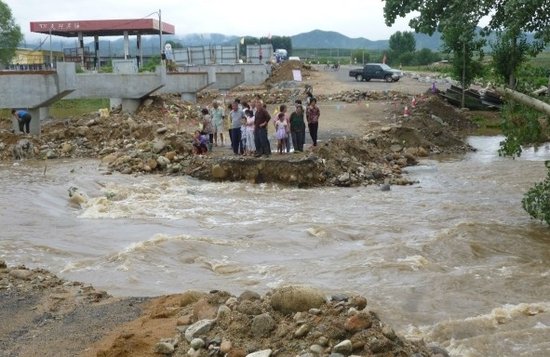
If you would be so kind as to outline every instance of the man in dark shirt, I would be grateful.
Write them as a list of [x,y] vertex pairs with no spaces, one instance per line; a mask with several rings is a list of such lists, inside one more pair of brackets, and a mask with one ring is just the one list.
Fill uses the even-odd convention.
[[270,156],[271,152],[270,145],[268,138],[268,124],[271,118],[269,112],[265,109],[262,101],[261,100],[256,103],[255,124],[255,131],[256,157],[263,155]]

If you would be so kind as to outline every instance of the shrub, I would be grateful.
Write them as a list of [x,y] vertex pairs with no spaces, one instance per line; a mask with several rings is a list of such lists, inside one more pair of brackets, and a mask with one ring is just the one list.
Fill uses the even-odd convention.
[[547,176],[544,181],[537,183],[527,192],[522,200],[522,207],[529,213],[531,217],[550,224],[550,161],[546,161],[545,165],[549,170]]

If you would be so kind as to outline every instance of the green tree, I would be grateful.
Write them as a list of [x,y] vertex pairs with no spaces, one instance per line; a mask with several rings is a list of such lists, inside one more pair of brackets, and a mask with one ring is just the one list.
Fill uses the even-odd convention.
[[[452,69],[451,76],[460,82],[463,89],[461,101],[461,106],[464,107],[465,96],[464,92],[470,85],[476,76],[480,75],[482,71],[481,61],[483,57],[483,53],[482,48],[486,42],[477,35],[475,18],[470,17],[466,14],[458,14],[455,18],[447,20],[445,26],[442,26],[442,33],[443,47],[444,51],[452,55]],[[473,56],[478,56],[476,61]]]
[[[409,21],[409,25],[418,32],[430,34],[437,30],[447,36],[446,45],[454,51],[453,62],[460,59],[460,52],[459,45],[452,43],[453,38],[458,39],[463,48],[462,58],[464,63],[463,70],[476,67],[468,66],[467,56],[475,52],[468,45],[473,38],[473,31],[483,17],[487,17],[491,20],[483,32],[496,31],[509,31],[511,35],[508,41],[507,48],[513,52],[514,63],[509,64],[519,66],[522,58],[513,45],[521,45],[521,39],[519,35],[523,33],[534,33],[535,39],[539,42],[534,52],[542,50],[545,44],[550,42],[550,2],[545,0],[392,0],[385,0],[384,13],[386,24],[390,27],[398,17],[403,17],[414,12],[416,16]],[[535,186],[524,198],[523,207],[534,217],[545,221],[550,225],[550,206],[547,201],[550,196],[550,173],[544,182]],[[505,130],[506,139],[501,145],[501,149],[505,154],[515,147],[518,148],[527,141],[532,140],[533,136],[525,133],[537,134],[539,129],[534,120],[529,120],[514,127],[515,122],[503,117],[503,126]],[[508,82],[517,67],[501,68],[508,76]],[[523,114],[512,118],[525,117]]]
[[5,65],[10,63],[14,56],[16,48],[23,38],[20,28],[13,19],[11,9],[4,2],[0,0],[0,63]]
[[290,56],[292,52],[292,41],[290,37],[285,36],[281,36],[263,37],[259,38],[255,37],[248,36],[241,38],[240,47],[240,56],[245,57],[246,55],[246,45],[270,44],[273,46],[273,50],[280,49],[286,49]]
[[157,66],[161,65],[161,60],[160,56],[153,56],[148,59],[140,69],[140,72],[155,72]]
[[403,65],[407,66],[412,65],[415,61],[415,53],[413,52],[406,52],[401,54],[397,60],[393,60],[391,56],[390,59],[389,63],[390,63],[394,66],[400,65],[399,66]]
[[398,17],[403,17],[416,11],[418,15],[410,20],[409,25],[419,32],[430,34],[437,30],[443,33],[448,26],[456,27],[460,25],[477,26],[481,18],[488,17],[490,21],[483,31],[483,35],[493,31],[508,34],[500,39],[508,43],[506,49],[513,51],[508,55],[508,68],[511,64],[516,67],[506,69],[507,75],[513,74],[522,62],[520,62],[522,49],[513,49],[514,43],[521,45],[521,33],[534,33],[537,41],[530,45],[529,51],[535,55],[544,49],[544,45],[550,41],[550,2],[546,0],[428,0],[424,1],[414,0],[385,0],[384,13],[387,26],[393,24]]
[[410,20],[409,25],[418,32],[432,34],[436,30],[441,30],[440,26],[445,23],[445,19],[456,18],[456,14],[462,14],[477,18],[490,17],[490,22],[486,28],[490,30],[511,29],[520,32],[534,32],[537,39],[547,42],[550,38],[550,3],[546,0],[427,0],[423,1],[417,0],[385,0],[384,13],[386,24],[390,27],[398,17],[404,17],[414,12],[417,16]]
[[271,43],[273,47],[274,50],[279,49],[285,49],[290,55],[292,52],[292,41],[290,37],[284,36],[272,36],[271,39],[267,38],[261,38],[262,43]]
[[546,178],[541,182],[534,185],[525,195],[522,201],[523,208],[534,218],[545,222],[550,225],[550,161],[546,161],[546,167],[549,169]]
[[182,43],[171,40],[167,40],[166,43],[171,45],[172,49],[180,49],[184,48],[183,44],[180,44]]
[[441,60],[441,56],[438,54],[427,48],[423,48],[415,53],[415,57],[414,60],[415,64],[420,65],[428,65],[430,64]]
[[505,84],[506,82],[509,88],[516,89],[516,82],[517,72],[522,64],[526,62],[528,55],[538,52],[539,43],[528,43],[525,35],[514,33],[511,31],[505,31],[503,32],[498,32],[496,41],[491,45],[492,49],[492,65],[496,73]]
[[246,56],[246,46],[249,45],[256,45],[260,44],[260,39],[255,37],[247,36],[242,38],[241,37],[239,50],[241,58],[245,58]]
[[351,55],[352,59],[352,63],[363,64],[370,62],[370,55],[366,50],[362,49],[357,49],[359,50],[354,50]]
[[[404,32],[398,31],[390,36],[389,42],[390,56],[390,62],[395,64],[400,58],[403,54],[408,53],[414,53],[416,48],[416,41],[412,32]],[[402,63],[405,64],[411,64],[409,63]]]

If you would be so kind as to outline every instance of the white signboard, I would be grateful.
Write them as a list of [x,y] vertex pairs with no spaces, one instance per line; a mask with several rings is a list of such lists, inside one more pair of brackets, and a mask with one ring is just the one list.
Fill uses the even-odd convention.
[[296,81],[302,81],[302,77],[301,70],[292,70],[293,75],[293,79]]

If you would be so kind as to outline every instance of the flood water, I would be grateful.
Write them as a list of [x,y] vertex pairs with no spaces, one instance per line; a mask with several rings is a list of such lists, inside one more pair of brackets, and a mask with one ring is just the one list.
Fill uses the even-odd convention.
[[[419,183],[404,187],[395,186],[387,193],[375,187],[303,189],[243,183],[208,183],[185,177],[106,175],[97,161],[43,161],[0,165],[0,225],[0,258],[9,264],[45,268],[67,279],[85,282],[118,296],[155,295],[180,292],[189,289],[224,289],[236,295],[247,289],[263,293],[274,287],[291,283],[304,283],[316,286],[329,293],[354,292],[367,296],[370,307],[401,334],[411,338],[421,338],[447,348],[452,356],[550,356],[550,229],[544,224],[531,219],[521,207],[522,195],[536,182],[542,181],[546,174],[543,160],[550,160],[550,147],[527,151],[517,160],[497,157],[499,137],[473,137],[468,141],[478,152],[441,161],[424,161],[408,170],[408,176]],[[73,186],[90,198],[80,209],[68,200],[68,189]]]

